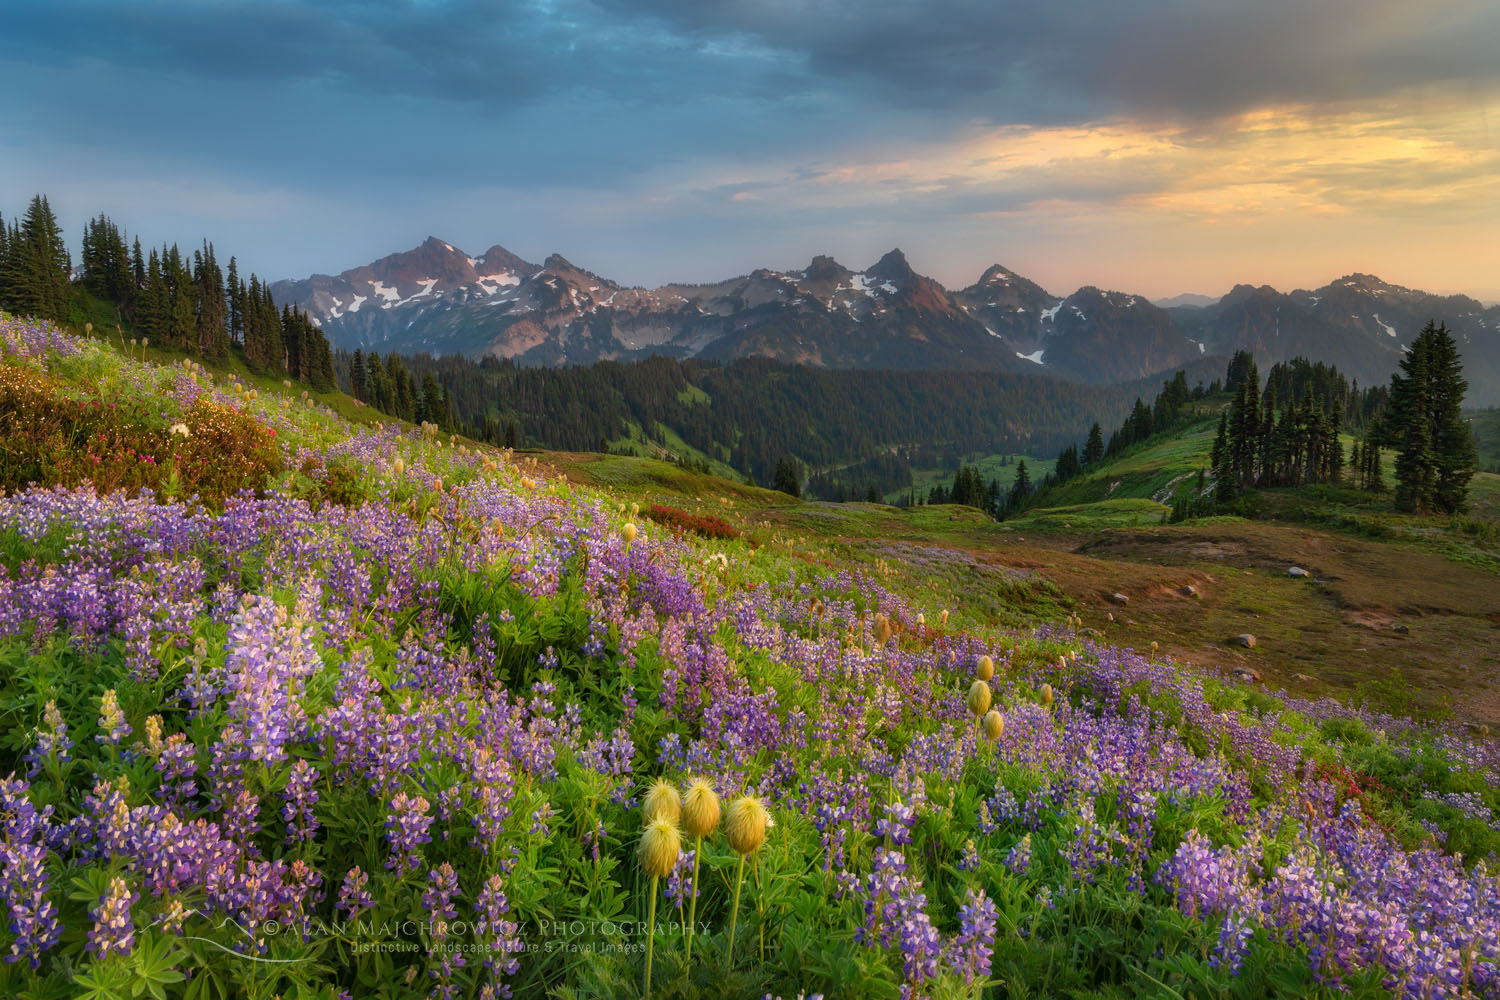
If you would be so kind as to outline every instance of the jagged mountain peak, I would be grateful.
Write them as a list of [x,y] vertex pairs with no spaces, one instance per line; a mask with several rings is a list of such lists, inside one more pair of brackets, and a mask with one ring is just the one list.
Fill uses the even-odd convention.
[[977,283],[978,287],[989,287],[999,285],[1009,285],[1017,275],[1007,268],[999,264],[995,264],[987,268],[980,277]]
[[803,273],[804,279],[811,281],[842,280],[853,273],[846,268],[830,255],[815,255]]
[[1139,295],[1087,285],[1062,299],[1001,264],[991,264],[968,288],[951,290],[915,271],[902,250],[894,248],[863,272],[852,271],[827,254],[814,257],[804,271],[759,270],[716,282],[628,288],[580,268],[558,252],[532,264],[497,243],[474,259],[434,235],[418,246],[333,277],[323,275],[275,284],[272,295],[309,312],[337,347],[439,353],[494,354],[528,364],[561,364],[644,357],[653,353],[724,361],[754,355],[820,366],[907,369],[945,368],[1042,371],[1085,382],[1118,382],[1245,348],[1264,364],[1300,355],[1335,363],[1363,381],[1386,379],[1402,348],[1429,319],[1445,320],[1458,334],[1471,372],[1471,400],[1480,406],[1500,399],[1500,309],[1490,310],[1469,298],[1412,292],[1364,272],[1352,272],[1315,291],[1280,292],[1266,285],[1239,284],[1213,305],[1169,311]]
[[525,260],[500,244],[495,244],[473,260],[476,272],[482,275],[509,273],[525,276],[529,276],[540,270],[539,266]]
[[898,248],[894,248],[881,257],[876,263],[864,272],[867,277],[900,285],[917,277],[916,273],[911,267],[904,253]]

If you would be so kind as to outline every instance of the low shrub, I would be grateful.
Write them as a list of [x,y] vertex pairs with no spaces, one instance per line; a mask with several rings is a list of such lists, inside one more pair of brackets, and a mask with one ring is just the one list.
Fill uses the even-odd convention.
[[656,522],[678,530],[690,532],[707,538],[732,539],[739,536],[739,531],[721,518],[711,515],[697,515],[675,508],[655,504],[646,510],[646,516]]
[[10,492],[32,485],[72,487],[90,481],[100,493],[123,490],[133,495],[146,488],[161,496],[197,496],[212,504],[249,485],[261,485],[282,467],[274,432],[245,413],[201,396],[179,422],[166,425],[160,413],[139,402],[69,398],[48,375],[15,365],[0,365],[0,488]]

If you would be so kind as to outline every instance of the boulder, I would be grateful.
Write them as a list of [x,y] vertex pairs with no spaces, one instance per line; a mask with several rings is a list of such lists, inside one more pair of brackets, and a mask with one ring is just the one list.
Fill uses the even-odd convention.
[[1238,666],[1232,672],[1233,676],[1238,680],[1248,683],[1255,683],[1261,681],[1261,676],[1258,671],[1252,668],[1243,666]]
[[1396,633],[1405,635],[1410,633],[1410,627],[1404,624],[1397,624],[1394,629]]
[[1117,592],[1112,595],[1111,600],[1118,605],[1126,605],[1129,603],[1129,599],[1127,595]]
[[1232,641],[1243,648],[1254,648],[1256,645],[1256,637],[1252,634],[1246,633],[1238,636]]
[[1310,576],[1309,572],[1301,567],[1294,566],[1287,569],[1286,576],[1294,578],[1305,578]]
[[1298,673],[1293,676],[1300,682],[1307,683],[1314,683],[1316,679],[1313,677],[1304,673]]
[[1183,596],[1190,597],[1194,597],[1198,596],[1198,592],[1194,586],[1190,585],[1184,585],[1179,588],[1179,593]]

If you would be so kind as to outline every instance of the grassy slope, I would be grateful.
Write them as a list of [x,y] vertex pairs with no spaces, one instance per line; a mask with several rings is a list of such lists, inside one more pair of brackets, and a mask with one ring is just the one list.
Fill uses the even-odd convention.
[[[1399,667],[1412,682],[1412,695],[1427,708],[1451,701],[1466,716],[1500,724],[1500,660],[1500,605],[1491,560],[1443,523],[1394,516],[1383,500],[1351,491],[1289,491],[1276,495],[1274,513],[1287,520],[1339,519],[1338,532],[1301,524],[1228,518],[1171,527],[1159,525],[1168,490],[1205,465],[1214,425],[1206,420],[1128,454],[1062,488],[1053,505],[1000,525],[965,507],[926,507],[906,511],[880,505],[805,503],[729,479],[700,475],[656,459],[538,452],[532,455],[578,482],[607,489],[624,501],[656,502],[728,518],[760,545],[794,550],[822,565],[874,565],[894,586],[948,605],[952,611],[1001,624],[1045,622],[1075,611],[1110,642],[1143,647],[1155,640],[1180,660],[1230,669],[1245,666],[1303,693],[1343,693]],[[1476,517],[1500,518],[1500,475],[1481,475],[1474,480],[1472,498]],[[346,419],[368,424],[382,417],[340,392],[317,397]],[[285,392],[279,380],[252,376],[237,357],[220,366],[271,396]],[[1291,581],[1283,573],[1292,563],[1308,567],[1318,582]],[[1253,651],[1232,646],[1227,639],[1248,630],[1260,640]],[[181,356],[153,347],[134,351],[161,362]],[[1129,605],[1114,604],[1114,593],[1126,594]],[[1184,597],[1179,588],[1191,585],[1198,596]]]
[[1471,414],[1470,418],[1479,451],[1479,463],[1481,468],[1494,472],[1500,472],[1500,409],[1492,409]]

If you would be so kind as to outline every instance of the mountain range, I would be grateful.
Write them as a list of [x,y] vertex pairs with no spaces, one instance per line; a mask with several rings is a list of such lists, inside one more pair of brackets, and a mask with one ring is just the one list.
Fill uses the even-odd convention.
[[1250,349],[1262,365],[1299,355],[1332,363],[1363,383],[1386,381],[1406,346],[1430,318],[1447,323],[1463,351],[1472,405],[1500,404],[1500,309],[1463,295],[1437,296],[1355,272],[1312,291],[1238,285],[1220,299],[1189,295],[1154,303],[1142,296],[1088,286],[1062,297],[997,264],[964,289],[951,289],[915,271],[898,248],[861,272],[819,255],[799,272],[764,269],[710,284],[668,284],[652,289],[623,286],[553,254],[537,265],[496,244],[476,257],[432,236],[416,248],[349,271],[272,284],[273,297],[309,312],[337,348],[498,357],[529,365],[583,364],[657,354],[722,361],[754,354],[811,366],[907,370],[974,369],[1051,374],[1084,383],[1114,384],[1169,370],[1205,357]]

